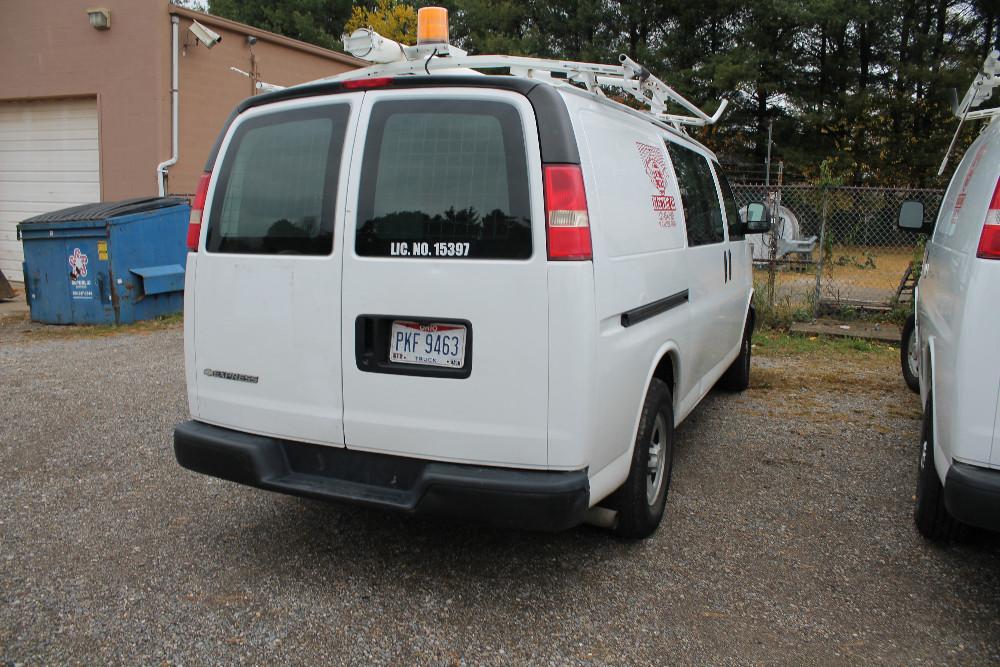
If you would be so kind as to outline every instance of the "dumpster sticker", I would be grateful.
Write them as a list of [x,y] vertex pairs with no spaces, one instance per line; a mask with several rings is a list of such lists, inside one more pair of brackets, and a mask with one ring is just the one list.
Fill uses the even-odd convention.
[[676,201],[674,195],[667,195],[668,173],[668,167],[661,149],[641,142],[636,142],[636,146],[640,156],[644,163],[646,173],[657,192],[651,197],[652,207],[657,215],[660,227],[665,228],[672,228],[676,226]]
[[81,252],[80,248],[74,248],[73,253],[69,256],[68,260],[71,270],[70,274],[71,284],[71,297],[75,300],[95,299],[91,280],[86,278],[88,274],[87,266],[89,261],[87,255]]
[[71,268],[71,280],[75,281],[78,277],[87,277],[87,270],[88,258],[86,254],[82,253],[79,248],[74,248],[73,252],[69,257],[69,264]]
[[97,244],[99,260],[104,261],[108,261],[108,246],[106,241],[99,241]]

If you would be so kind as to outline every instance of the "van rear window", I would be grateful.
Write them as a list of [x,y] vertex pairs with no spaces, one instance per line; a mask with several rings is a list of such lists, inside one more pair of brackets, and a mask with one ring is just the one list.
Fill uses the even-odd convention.
[[356,243],[357,254],[364,256],[425,258],[527,259],[532,253],[527,168],[522,126],[517,109],[501,102],[454,100],[421,100],[417,101],[383,101],[374,105],[370,117],[362,169]]
[[210,252],[236,253],[324,255],[332,252],[334,211],[349,105],[338,105],[284,112],[253,118],[239,125],[232,139],[219,175],[211,210],[206,248]]

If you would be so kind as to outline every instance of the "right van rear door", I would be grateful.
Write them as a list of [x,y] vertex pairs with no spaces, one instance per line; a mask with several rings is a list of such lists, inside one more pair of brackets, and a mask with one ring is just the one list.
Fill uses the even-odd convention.
[[525,97],[506,90],[446,88],[367,91],[353,153],[345,228],[342,311],[344,425],[347,448],[440,460],[538,468],[547,465],[548,304],[546,248],[539,148],[533,109]]

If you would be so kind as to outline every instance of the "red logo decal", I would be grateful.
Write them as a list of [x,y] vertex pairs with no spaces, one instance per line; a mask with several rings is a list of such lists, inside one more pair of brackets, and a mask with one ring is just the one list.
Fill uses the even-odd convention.
[[667,189],[668,169],[663,152],[660,148],[636,141],[636,147],[643,162],[646,173],[658,193],[651,196],[652,208],[657,214],[660,226],[664,228],[673,228],[676,224],[676,204],[674,196],[666,194]]
[[987,147],[987,143],[983,143],[976,153],[964,179],[961,191],[956,200],[952,216],[950,221],[953,225],[957,223],[960,212],[964,205],[969,184],[974,174],[976,169],[981,161]]

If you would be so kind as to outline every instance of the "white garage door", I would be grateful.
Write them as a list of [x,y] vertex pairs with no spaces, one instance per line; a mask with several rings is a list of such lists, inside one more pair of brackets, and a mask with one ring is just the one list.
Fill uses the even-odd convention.
[[19,102],[0,102],[0,269],[11,280],[22,281],[22,247],[16,236],[16,223],[34,215],[71,206],[100,200],[98,125],[97,107],[95,99]]

